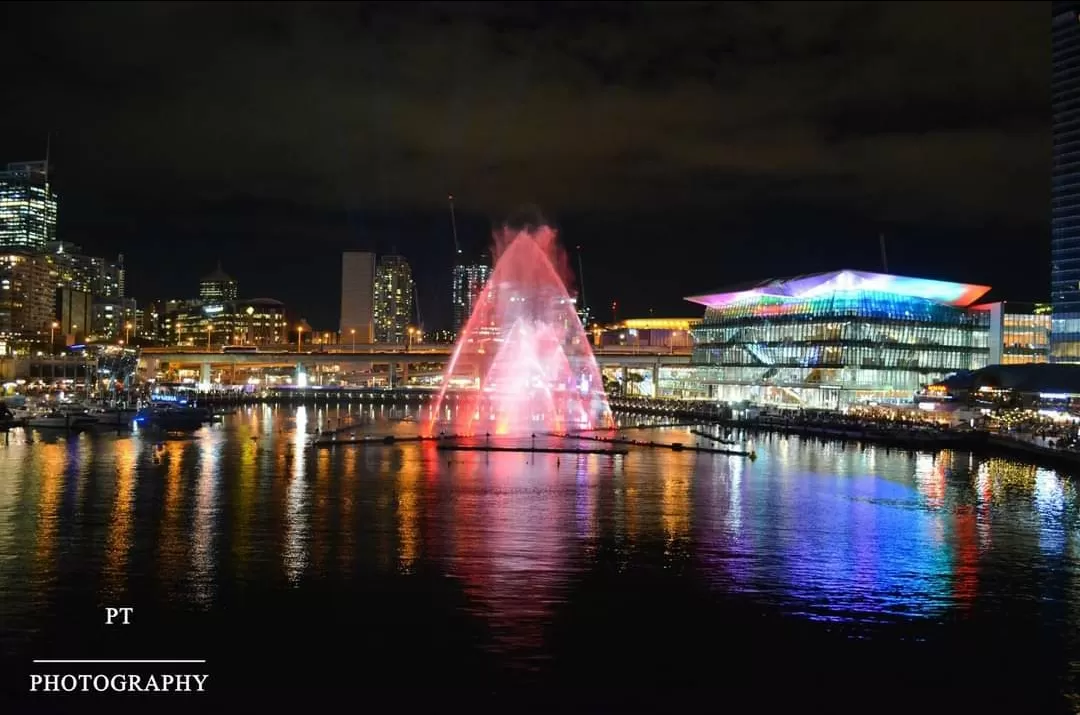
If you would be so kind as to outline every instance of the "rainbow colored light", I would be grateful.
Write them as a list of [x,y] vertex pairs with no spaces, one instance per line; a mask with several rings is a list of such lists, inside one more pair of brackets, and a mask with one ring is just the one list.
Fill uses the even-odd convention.
[[[737,303],[760,301],[779,302],[821,299],[833,294],[860,292],[884,294],[927,300],[956,307],[968,307],[991,289],[987,286],[849,270],[840,270],[800,276],[767,280],[745,289],[692,296],[685,299],[710,308],[718,308]],[[777,312],[785,312],[779,306]]]

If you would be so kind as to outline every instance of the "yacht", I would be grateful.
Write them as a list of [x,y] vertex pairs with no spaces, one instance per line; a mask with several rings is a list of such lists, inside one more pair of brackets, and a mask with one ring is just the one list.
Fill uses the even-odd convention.
[[87,428],[97,424],[98,419],[88,414],[71,411],[52,410],[53,411],[31,416],[25,420],[26,427],[42,429],[66,429],[70,430]]
[[165,430],[192,430],[200,428],[204,422],[209,421],[209,412],[202,409],[166,403],[156,403],[138,411],[134,418],[135,423],[144,427],[150,427]]

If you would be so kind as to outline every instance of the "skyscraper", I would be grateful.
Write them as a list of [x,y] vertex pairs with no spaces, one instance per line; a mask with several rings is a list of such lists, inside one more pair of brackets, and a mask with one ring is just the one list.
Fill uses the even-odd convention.
[[46,243],[56,240],[57,200],[49,185],[46,162],[26,162],[22,163],[8,163],[6,171],[0,172],[0,248],[35,251],[44,250]]
[[219,261],[215,271],[203,278],[200,283],[199,296],[200,300],[211,303],[222,303],[236,300],[238,293],[237,281],[224,272]]
[[491,274],[491,269],[488,265],[480,263],[454,265],[452,279],[452,305],[453,329],[456,333],[460,331],[471,315],[475,304],[476,297],[486,284]]
[[375,332],[375,342],[406,344],[409,340],[408,332],[412,318],[413,300],[413,283],[410,266],[402,256],[388,255],[381,258],[376,269],[373,300]]
[[1051,43],[1052,74],[1051,81],[1053,161],[1052,170],[1051,302],[1053,307],[1050,356],[1052,362],[1080,362],[1080,1],[1058,2],[1052,2]]
[[375,254],[370,252],[351,251],[342,253],[342,268],[340,338],[343,344],[370,344],[374,338],[374,316],[373,305],[375,274]]

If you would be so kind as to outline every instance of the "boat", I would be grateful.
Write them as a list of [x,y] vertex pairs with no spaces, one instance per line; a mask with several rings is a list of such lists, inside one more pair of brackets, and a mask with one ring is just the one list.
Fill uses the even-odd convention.
[[27,427],[41,429],[83,429],[97,424],[98,420],[94,417],[85,413],[81,414],[76,412],[55,410],[50,412],[29,417],[25,422]]
[[129,429],[138,411],[134,409],[114,408],[99,408],[97,409],[91,409],[87,414],[94,417],[97,421],[96,426],[105,429],[114,429],[118,430]]
[[156,403],[138,411],[134,417],[134,422],[140,426],[167,430],[192,430],[199,429],[205,422],[209,421],[209,412],[203,409],[164,403]]

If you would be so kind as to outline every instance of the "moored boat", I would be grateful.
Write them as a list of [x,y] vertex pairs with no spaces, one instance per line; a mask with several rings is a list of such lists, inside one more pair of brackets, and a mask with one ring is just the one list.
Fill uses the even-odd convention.
[[27,427],[39,429],[62,429],[71,430],[91,427],[98,422],[96,418],[88,414],[69,411],[65,412],[56,410],[49,412],[29,417],[25,422]]
[[166,430],[192,430],[200,428],[205,422],[209,421],[209,411],[197,408],[158,403],[142,409],[137,412],[134,418],[135,423],[141,426]]

